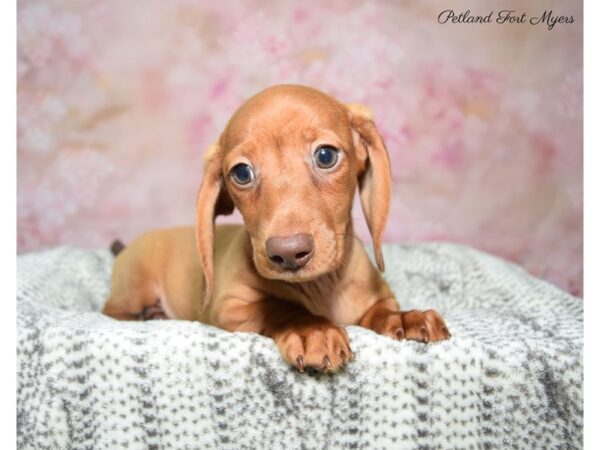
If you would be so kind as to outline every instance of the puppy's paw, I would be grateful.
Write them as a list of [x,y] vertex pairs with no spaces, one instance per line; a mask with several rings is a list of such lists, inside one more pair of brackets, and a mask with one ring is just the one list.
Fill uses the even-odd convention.
[[307,368],[313,368],[320,371],[329,372],[336,372],[355,357],[350,348],[348,336],[345,329],[329,323],[321,323],[319,324],[311,324],[291,325],[276,339],[276,343],[284,359],[294,366],[302,373]]
[[437,311],[431,309],[426,311],[410,310],[412,311],[401,312],[402,316],[403,326],[406,339],[417,340],[425,343],[439,341],[448,339],[451,335],[442,317]]
[[444,340],[448,339],[451,335],[442,317],[435,310],[429,310],[423,311],[414,310],[408,311],[389,311],[386,316],[376,322],[376,326],[372,329],[379,333],[398,340],[405,339],[414,340],[426,343]]
[[168,318],[163,307],[160,299],[157,299],[154,305],[144,307],[142,311],[137,315],[138,320],[148,321],[149,320],[164,320]]

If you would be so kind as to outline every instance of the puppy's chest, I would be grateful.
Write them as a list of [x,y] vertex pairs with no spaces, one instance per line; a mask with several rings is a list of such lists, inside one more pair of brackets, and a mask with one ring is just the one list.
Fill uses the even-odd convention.
[[373,293],[346,286],[333,286],[328,289],[318,288],[309,289],[305,288],[301,290],[302,294],[299,300],[311,313],[324,316],[336,324],[345,325],[356,324],[374,302],[373,299]]

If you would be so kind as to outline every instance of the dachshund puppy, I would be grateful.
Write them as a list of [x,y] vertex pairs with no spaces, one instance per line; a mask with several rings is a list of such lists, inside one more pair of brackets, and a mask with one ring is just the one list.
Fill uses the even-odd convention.
[[[115,260],[111,294],[102,312],[117,319],[141,319],[162,318],[196,320],[228,330],[260,333],[273,338],[284,359],[302,371],[307,367],[327,371],[336,371],[354,357],[344,325],[359,325],[395,339],[410,339],[427,342],[447,339],[450,335],[442,317],[435,311],[400,311],[393,294],[379,272],[384,270],[381,242],[388,215],[391,191],[391,175],[387,150],[368,109],[356,104],[344,104],[314,89],[297,85],[280,85],[264,90],[251,98],[233,115],[219,139],[206,153],[203,179],[198,196],[196,226],[153,231],[140,237],[124,249]],[[378,271],[371,263],[362,245],[353,235],[351,211],[357,185],[365,217],[371,232]],[[242,213],[244,225],[215,226],[215,216],[231,213],[235,207]]]

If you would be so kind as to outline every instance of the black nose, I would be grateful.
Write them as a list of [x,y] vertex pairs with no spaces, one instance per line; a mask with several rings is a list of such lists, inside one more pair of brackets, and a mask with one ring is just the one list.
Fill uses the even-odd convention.
[[267,240],[266,245],[267,254],[273,263],[282,268],[295,270],[305,266],[312,257],[314,248],[312,235],[300,234],[288,237],[275,237]]

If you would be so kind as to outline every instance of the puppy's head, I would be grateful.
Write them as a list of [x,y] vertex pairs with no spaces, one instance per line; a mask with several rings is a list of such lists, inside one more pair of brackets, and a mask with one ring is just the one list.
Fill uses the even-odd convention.
[[346,105],[319,91],[303,86],[283,85],[266,89],[248,100],[232,117],[217,144],[213,145],[206,156],[204,174],[197,205],[197,240],[206,282],[206,302],[212,294],[214,219],[218,214],[230,214],[235,206],[240,211],[251,240],[254,264],[260,276],[294,282],[311,280],[339,268],[343,262],[352,239],[351,209],[355,190],[358,183],[364,213],[372,236],[377,264],[381,271],[384,267],[381,252],[381,241],[388,214],[391,189],[391,178],[387,150],[368,109],[359,105]]

